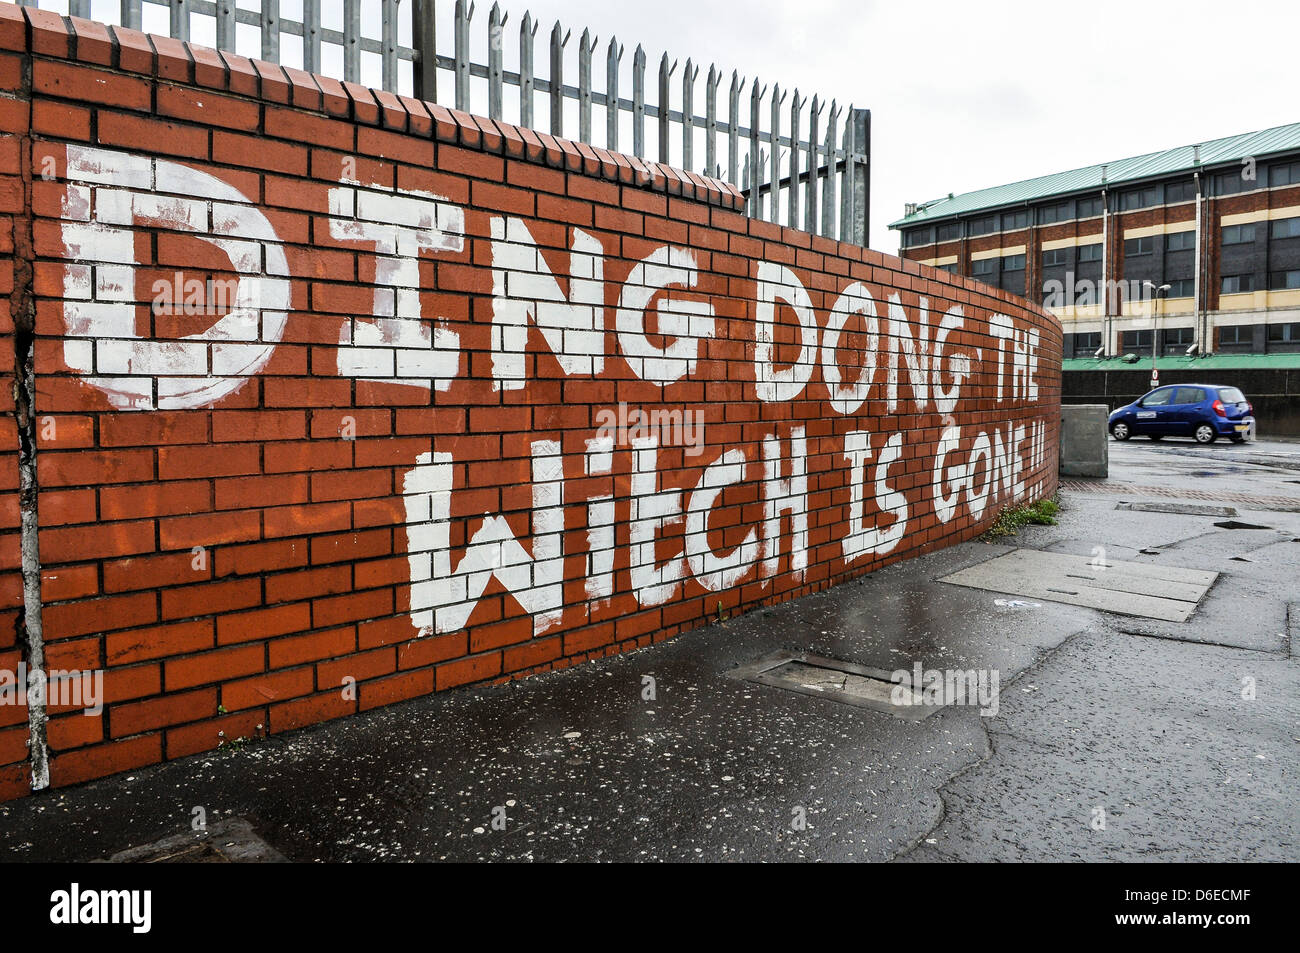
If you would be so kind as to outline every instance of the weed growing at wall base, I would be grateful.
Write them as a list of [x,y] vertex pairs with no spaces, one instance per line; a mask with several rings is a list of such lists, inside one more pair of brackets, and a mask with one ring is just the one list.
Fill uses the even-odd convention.
[[1030,505],[1019,505],[1006,507],[999,514],[993,525],[986,532],[983,537],[987,541],[998,538],[1017,535],[1020,528],[1028,524],[1043,525],[1057,525],[1056,517],[1060,509],[1059,502],[1055,499],[1042,499]]

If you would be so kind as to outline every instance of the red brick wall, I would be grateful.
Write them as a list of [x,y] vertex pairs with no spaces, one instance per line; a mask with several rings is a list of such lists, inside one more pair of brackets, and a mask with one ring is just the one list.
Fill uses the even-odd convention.
[[[18,639],[22,601],[18,450],[18,430],[15,401],[15,322],[21,318],[25,300],[15,289],[25,283],[27,265],[22,256],[25,249],[25,188],[22,175],[22,153],[29,127],[28,103],[22,95],[25,61],[21,53],[0,51],[0,259],[0,671],[17,671],[24,656]],[[27,709],[24,704],[0,705],[0,800],[29,789]],[[19,36],[10,29],[2,35],[6,40]]]
[[[45,644],[53,667],[105,671],[106,708],[97,716],[57,710],[50,720],[51,784],[63,785],[469,683],[559,667],[657,641],[717,617],[792,597],[979,534],[1002,507],[1055,492],[1061,336],[1054,318],[987,287],[895,258],[743,217],[732,187],[406,99],[162,39],[0,5],[0,46],[31,69],[10,91],[32,120],[5,141],[30,141],[33,182],[28,206],[0,211],[30,216],[36,313],[37,461]],[[689,411],[703,432],[636,429],[635,411]],[[6,145],[4,176],[24,171]],[[601,431],[611,415],[632,432]]]

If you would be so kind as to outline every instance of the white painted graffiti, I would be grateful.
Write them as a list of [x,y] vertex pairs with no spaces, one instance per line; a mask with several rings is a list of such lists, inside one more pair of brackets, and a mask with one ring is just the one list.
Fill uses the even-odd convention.
[[420,258],[424,253],[461,252],[464,246],[464,211],[427,192],[392,193],[348,183],[328,190],[330,238],[367,244],[375,250],[375,291],[371,314],[359,315],[341,325],[337,363],[340,376],[446,391],[458,373],[460,362],[459,334],[439,325],[429,326],[422,320]]
[[[65,364],[120,409],[180,409],[208,406],[230,395],[264,367],[284,333],[290,301],[289,271],[283,248],[269,221],[244,194],[216,176],[167,160],[71,145],[67,147],[67,185],[62,208],[62,233],[70,263],[64,277]],[[206,330],[174,340],[158,340],[138,334],[135,283],[137,255],[133,225],[141,224],[190,233],[225,253],[239,279],[238,289],[228,311]]]
[[[597,413],[595,434],[568,460],[555,439],[529,440],[530,506],[452,517],[459,466],[438,437],[416,458],[401,483],[413,625],[423,633],[463,630],[495,580],[530,618],[535,635],[566,621],[565,559],[584,558],[586,616],[626,591],[642,609],[663,606],[695,589],[714,594],[786,573],[803,582],[816,532],[809,494],[824,489],[825,470],[810,474],[811,424],[775,423],[740,447],[708,443],[701,411],[630,411],[623,402]],[[839,419],[833,459],[849,531],[831,544],[846,567],[896,552],[931,502],[940,525],[964,512],[973,520],[1040,490],[1025,473],[1046,473],[1047,424],[1028,415],[1040,396],[1039,331],[1000,313],[978,320],[959,304],[933,312],[925,295],[906,308],[899,291],[878,297],[854,280],[822,310],[791,266],[760,260],[753,275],[752,337],[740,342],[761,405],[823,399]],[[251,198],[220,178],[174,161],[69,145],[62,205],[64,356],[67,366],[119,410],[172,410],[211,407],[265,371],[285,333],[292,300],[289,260],[276,228]],[[520,391],[539,375],[537,361],[553,361],[563,379],[628,376],[606,373],[615,354],[635,379],[665,389],[693,378],[730,386],[733,360],[718,382],[700,372],[727,313],[701,273],[701,253],[664,243],[628,262],[625,280],[607,281],[607,248],[593,233],[571,228],[560,248],[541,226],[495,214],[472,233],[488,236],[491,317],[479,347],[497,392]],[[466,210],[440,196],[348,180],[327,185],[327,234],[332,246],[355,251],[358,271],[335,280],[373,286],[368,313],[338,314],[337,376],[443,394],[468,372],[468,349],[431,274],[467,248]],[[998,419],[1025,410],[1013,423],[959,426],[947,419],[921,480],[904,432],[858,429],[856,418],[905,413],[951,415],[980,368]],[[154,288],[153,309],[142,308],[135,284],[152,233],[179,233],[206,243],[229,260],[231,279],[200,281],[177,272]],[[665,458],[697,457],[711,445],[713,458],[691,463],[693,486],[664,485]],[[214,318],[202,331],[167,337],[177,321],[140,330],[145,310],[152,323],[167,315]],[[584,552],[566,552],[565,513],[572,506],[583,510]],[[735,500],[757,497],[750,526],[736,525]],[[571,490],[576,480],[622,485],[624,493]],[[750,420],[782,421],[780,409],[769,408]],[[453,546],[453,523],[464,518],[464,543]]]

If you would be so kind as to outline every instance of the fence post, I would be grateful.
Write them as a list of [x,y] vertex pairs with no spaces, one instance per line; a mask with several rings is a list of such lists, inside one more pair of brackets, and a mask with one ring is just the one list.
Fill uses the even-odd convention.
[[716,139],[718,128],[716,99],[718,86],[721,79],[721,75],[715,64],[711,64],[706,80],[705,160],[706,170],[709,176],[720,176],[717,164]]
[[850,234],[848,241],[864,247],[868,247],[869,233],[870,172],[870,110],[853,109],[849,121],[853,128],[853,153],[846,161],[846,168],[852,170],[846,181],[846,189],[851,189],[853,194],[853,219],[849,222]]
[[677,67],[678,61],[674,60],[672,66],[668,67],[668,56],[666,52],[661,57],[659,72],[658,95],[658,146],[659,162],[666,165],[671,163],[669,151],[670,139],[669,115],[670,111],[670,79]]
[[303,0],[303,21],[302,25],[303,35],[303,69],[310,73],[319,73],[321,69],[321,31],[320,0]]
[[[787,97],[788,91],[782,92],[778,84],[774,84],[771,105],[771,141],[769,197],[769,220],[779,225],[780,145],[781,114],[780,108]],[[762,217],[761,212],[757,217]]]
[[279,59],[279,36],[280,32],[279,13],[279,0],[262,0],[260,18],[261,40],[261,58],[268,62],[276,63]]
[[470,112],[470,27],[476,4],[472,3],[466,5],[465,0],[457,0],[454,11],[454,67],[455,99],[456,109],[465,112]]
[[[398,0],[383,0],[381,17],[382,33],[382,89],[396,93],[398,89]],[[316,56],[319,63],[319,10],[317,20]]]
[[509,14],[503,14],[498,3],[494,3],[489,15],[488,42],[488,89],[489,117],[495,121],[501,120],[503,111],[504,63],[504,30]]
[[235,26],[236,22],[235,11],[235,0],[217,0],[214,6],[216,44],[217,50],[230,51],[235,51]]
[[739,75],[737,71],[733,70],[729,94],[728,156],[729,182],[738,183],[739,139],[739,125],[740,121],[739,102],[739,94],[744,81]]
[[761,176],[761,153],[760,136],[761,100],[766,90],[766,84],[761,89],[756,76],[751,89],[750,147],[748,161],[751,170],[748,215],[754,218],[761,218],[761,200],[760,196]]
[[142,13],[141,0],[121,0],[121,19],[123,27],[139,31],[142,25]]
[[639,43],[634,53],[633,66],[633,154],[638,158],[645,158],[644,144],[645,97],[644,76],[647,64],[647,58],[642,45]]
[[817,234],[818,225],[817,182],[820,171],[818,149],[818,126],[820,115],[824,106],[817,95],[814,95],[810,111],[807,145],[807,181],[805,185],[805,197],[804,230],[812,234]]
[[170,11],[170,33],[172,38],[183,41],[188,41],[190,37],[190,29],[188,0],[171,0]]
[[519,77],[521,126],[533,128],[534,86],[534,39],[538,25],[533,20],[530,12],[526,11],[520,26],[520,68]]
[[840,111],[836,101],[832,100],[828,118],[828,123],[823,147],[827,165],[822,198],[822,236],[832,239],[837,238],[837,188],[838,182],[836,132]]
[[558,138],[563,136],[564,94],[563,89],[563,51],[571,35],[571,31],[565,32],[561,39],[561,23],[557,20],[554,25],[550,39],[550,73],[549,77],[550,91],[550,133]]
[[800,117],[803,106],[807,101],[806,97],[800,97],[798,88],[795,88],[791,106],[791,122],[789,168],[789,186],[787,223],[790,228],[799,228],[800,197],[799,192],[800,128]]
[[[412,13],[412,35],[415,54],[413,69],[414,97],[430,102],[436,101],[437,87],[436,19],[434,13],[434,0],[413,0]],[[359,53],[360,10],[358,0],[348,0],[345,7],[345,77],[355,83],[359,77]]]
[[694,126],[694,115],[693,98],[694,82],[698,75],[698,67],[693,66],[693,60],[688,58],[682,78],[682,169],[692,172],[694,163],[693,154],[694,138],[693,134]]
[[[347,82],[360,83],[360,55],[361,23],[360,0],[344,0],[344,77]],[[436,61],[434,57],[432,0],[416,0],[413,27],[413,34],[418,51],[423,49],[420,44],[425,43],[430,51],[431,63],[426,83],[435,84],[433,65]],[[417,95],[422,95],[423,52],[419,52],[415,68],[415,88]],[[422,22],[421,5],[427,5],[427,39],[422,38]],[[430,84],[429,94],[423,97],[432,101],[434,87]]]
[[617,151],[619,138],[619,121],[621,113],[621,107],[619,95],[619,67],[624,48],[614,35],[610,41],[607,54],[606,102],[607,148],[611,151]]
[[579,140],[592,145],[592,55],[597,45],[597,38],[590,35],[589,29],[584,28],[580,39],[579,58]]

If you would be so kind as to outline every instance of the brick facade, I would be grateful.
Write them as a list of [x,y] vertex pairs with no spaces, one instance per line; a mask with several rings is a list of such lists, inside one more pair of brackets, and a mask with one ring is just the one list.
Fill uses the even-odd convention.
[[[1061,338],[1056,319],[1010,295],[893,257],[744,217],[733,186],[405,98],[167,40],[0,4],[0,228],[6,353],[24,353],[13,327],[31,310],[34,422],[44,643],[50,668],[104,671],[103,713],[50,708],[50,784],[60,786],[217,747],[224,740],[279,732],[460,685],[511,678],[649,644],[728,614],[787,599],[980,534],[1003,506],[1055,493]],[[7,360],[0,431],[0,669],[24,660],[14,368]],[[27,710],[0,705],[0,798],[28,790]],[[688,418],[702,426],[696,445],[686,439]]]

